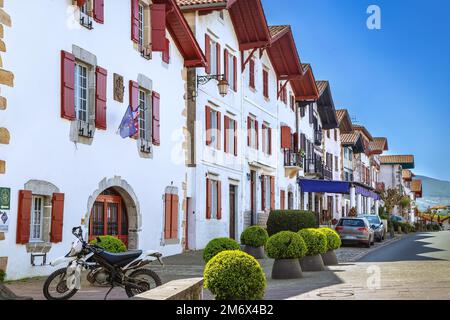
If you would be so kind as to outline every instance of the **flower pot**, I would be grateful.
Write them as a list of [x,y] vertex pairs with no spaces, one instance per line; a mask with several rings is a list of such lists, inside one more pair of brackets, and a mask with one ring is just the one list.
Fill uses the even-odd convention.
[[272,279],[297,279],[303,277],[301,268],[298,259],[282,259],[278,260],[275,260],[272,270]]
[[252,256],[256,259],[264,259],[266,258],[264,248],[263,246],[259,247],[256,247],[245,245],[243,251],[248,254]]
[[324,263],[320,254],[319,255],[311,256],[305,256],[304,258],[300,259],[300,263],[302,271],[310,272],[323,271],[325,270]]
[[322,259],[325,266],[334,266],[339,264],[338,261],[337,257],[333,249],[323,254],[321,254]]

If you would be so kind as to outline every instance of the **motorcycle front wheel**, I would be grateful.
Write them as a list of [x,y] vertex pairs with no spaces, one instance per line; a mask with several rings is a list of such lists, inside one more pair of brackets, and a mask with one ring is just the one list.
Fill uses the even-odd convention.
[[127,294],[130,298],[155,288],[163,284],[159,276],[153,271],[149,269],[140,269],[133,272],[127,277],[140,287],[138,288],[132,286],[126,285],[125,290]]
[[76,294],[78,290],[77,289],[69,290],[66,284],[67,277],[66,276],[66,268],[62,268],[52,273],[47,279],[44,284],[43,291],[44,296],[48,300],[68,300]]

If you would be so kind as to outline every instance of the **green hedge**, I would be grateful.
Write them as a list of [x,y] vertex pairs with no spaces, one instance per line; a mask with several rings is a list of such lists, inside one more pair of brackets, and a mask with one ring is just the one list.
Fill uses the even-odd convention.
[[215,296],[217,300],[263,300],[266,286],[266,278],[261,266],[255,258],[241,251],[223,251],[218,254],[207,263],[204,273],[204,287],[210,290]]
[[307,251],[306,255],[311,256],[326,253],[328,250],[327,236],[322,232],[317,229],[310,228],[304,229],[299,231],[298,234],[303,238],[305,242],[307,247]]
[[204,262],[207,263],[215,256],[219,253],[223,251],[230,250],[240,250],[240,246],[239,245],[235,240],[228,238],[218,238],[214,239],[209,242],[204,250],[203,255]]
[[327,239],[327,246],[328,250],[326,251],[335,250],[336,250],[340,248],[342,244],[341,239],[339,235],[334,229],[328,228],[320,228],[319,231],[320,231],[326,235]]
[[307,211],[287,210],[275,210],[270,213],[267,223],[267,229],[269,236],[276,234],[282,231],[288,231],[297,232],[302,229],[309,228],[314,228],[318,227],[316,219],[315,213]]
[[307,251],[307,248],[305,242],[302,237],[298,234],[290,231],[282,231],[270,237],[266,244],[266,248],[268,256],[273,259],[299,259],[304,257]]
[[240,237],[241,243],[241,244],[254,247],[258,247],[265,246],[266,243],[269,237],[267,231],[263,228],[259,226],[252,226],[244,230]]
[[98,243],[96,239],[90,242],[91,244],[95,244],[101,247],[107,251],[107,252],[116,253],[126,252],[128,250],[127,249],[124,243],[119,239],[115,237],[107,235],[108,236],[99,236],[99,237],[101,241],[99,242]]

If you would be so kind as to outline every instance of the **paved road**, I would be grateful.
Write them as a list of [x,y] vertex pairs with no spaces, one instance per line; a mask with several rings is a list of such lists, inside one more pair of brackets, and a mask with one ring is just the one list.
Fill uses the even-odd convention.
[[444,232],[432,233],[421,233],[413,235],[402,240],[385,247],[381,250],[377,250],[369,253],[359,260],[359,262],[388,262],[411,261],[450,261],[450,231],[442,231]]

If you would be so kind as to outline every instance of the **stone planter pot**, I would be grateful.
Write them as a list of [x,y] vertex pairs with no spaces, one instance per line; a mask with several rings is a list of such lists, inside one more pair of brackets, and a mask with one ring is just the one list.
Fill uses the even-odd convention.
[[301,269],[305,272],[310,272],[323,271],[325,270],[324,263],[322,259],[322,257],[319,253],[319,255],[311,256],[306,256],[300,260]]
[[337,257],[333,249],[323,254],[321,254],[322,259],[325,266],[335,266],[339,264],[338,261]]
[[264,259],[266,258],[264,249],[263,245],[262,247],[254,247],[246,245],[245,244],[243,251],[248,254],[252,256],[256,259]]
[[272,279],[297,279],[303,277],[302,270],[299,263],[299,259],[281,259],[279,260],[275,260],[272,270]]

